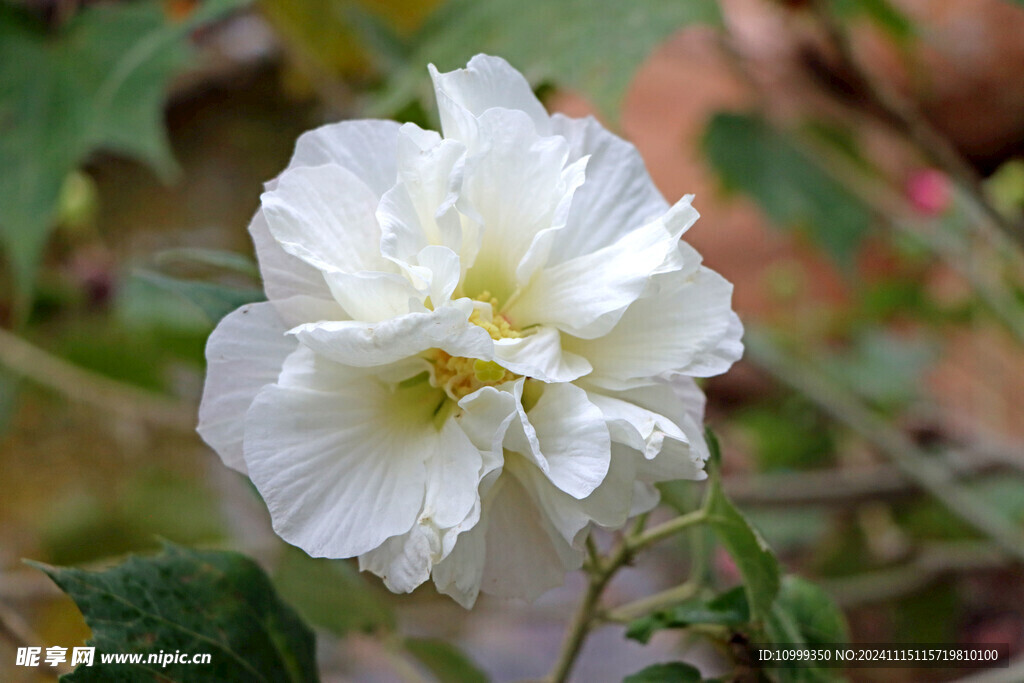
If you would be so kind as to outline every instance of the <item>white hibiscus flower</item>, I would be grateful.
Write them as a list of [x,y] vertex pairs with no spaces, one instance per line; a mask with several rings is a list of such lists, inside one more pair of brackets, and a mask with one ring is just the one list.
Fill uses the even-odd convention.
[[656,503],[655,481],[703,478],[703,396],[691,378],[723,373],[741,354],[741,324],[730,308],[731,286],[679,238],[698,216],[687,197],[671,208],[657,192],[636,150],[592,120],[547,115],[524,78],[503,60],[480,55],[463,70],[442,74],[431,68],[444,135],[386,121],[347,121],[303,134],[288,168],[268,187],[251,227],[269,302],[245,306],[222,320],[207,344],[208,373],[198,431],[228,465],[249,475],[269,506],[276,533],[315,556],[355,557],[394,591],[410,591],[433,575],[437,588],[469,607],[480,591],[530,598],[561,582],[566,570],[581,566],[583,539],[593,524],[614,528]]

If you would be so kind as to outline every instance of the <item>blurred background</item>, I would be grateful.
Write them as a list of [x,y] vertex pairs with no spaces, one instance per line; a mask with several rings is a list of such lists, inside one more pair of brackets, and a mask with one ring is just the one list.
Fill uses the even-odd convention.
[[[262,561],[284,595],[321,629],[319,656],[326,681],[392,681],[434,671],[439,650],[399,653],[395,633],[458,643],[478,669],[500,681],[540,676],[555,658],[567,610],[583,584],[578,576],[531,606],[484,598],[470,613],[425,586],[410,597],[393,597],[346,562],[313,561],[277,540],[255,491],[202,444],[194,432],[206,337],[223,314],[262,295],[246,230],[263,185],[286,165],[297,135],[313,126],[346,118],[387,117],[437,127],[426,63],[455,69],[478,51],[501,55],[527,75],[550,110],[594,116],[635,144],[668,200],[693,192],[702,218],[686,237],[735,287],[734,304],[748,328],[748,355],[727,375],[707,382],[708,420],[723,443],[726,490],[766,535],[787,569],[818,581],[846,611],[854,642],[1008,642],[1017,656],[1024,650],[1024,82],[1024,3],[999,0],[566,0],[205,0],[0,0],[0,681],[35,681],[38,672],[13,666],[16,644],[79,646],[89,633],[73,603],[20,558],[99,567],[168,539],[193,546],[238,548]],[[575,674],[578,681],[613,680],[686,649],[710,674],[723,669],[716,655],[666,631],[642,648],[611,626],[592,636]],[[703,571],[724,587],[739,581],[724,552],[694,558],[685,543],[668,542],[623,573],[608,593],[612,601],[642,597]],[[969,672],[861,669],[850,673],[853,681],[946,681]],[[701,487],[674,483],[664,491],[667,503],[687,510]],[[1020,668],[994,680],[1024,681]]]

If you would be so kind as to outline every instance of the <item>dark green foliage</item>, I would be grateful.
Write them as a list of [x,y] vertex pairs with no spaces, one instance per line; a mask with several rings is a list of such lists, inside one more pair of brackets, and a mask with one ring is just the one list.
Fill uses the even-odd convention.
[[[251,560],[237,553],[220,551],[194,551],[168,543],[160,555],[153,557],[132,557],[120,565],[99,573],[37,564],[75,601],[93,632],[88,644],[97,648],[94,666],[81,666],[62,681],[229,681],[279,683],[317,681],[314,636],[290,607],[281,602],[264,572]],[[211,653],[211,664],[167,665],[100,664],[100,653],[157,653],[161,652]]]
[[433,95],[425,67],[430,62],[443,71],[464,66],[473,55],[482,52],[503,57],[536,85],[551,81],[586,94],[606,115],[614,117],[635,71],[655,47],[674,32],[692,23],[717,23],[721,21],[717,3],[712,0],[689,0],[685,2],[594,0],[564,0],[558,3],[541,0],[449,0],[434,13],[415,37],[404,68],[392,77],[375,106],[377,113],[390,114],[417,98],[430,103],[427,109],[433,110]]
[[775,223],[782,227],[803,230],[839,263],[849,267],[861,241],[871,225],[871,211],[867,206],[832,177],[790,139],[757,116],[733,113],[719,113],[712,118],[705,133],[704,146],[708,160],[727,190],[742,192],[752,197]]

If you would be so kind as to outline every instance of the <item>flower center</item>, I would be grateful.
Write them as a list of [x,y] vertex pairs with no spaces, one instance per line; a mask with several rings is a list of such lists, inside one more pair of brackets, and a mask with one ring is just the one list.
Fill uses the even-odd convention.
[[[452,356],[440,349],[433,349],[427,353],[427,360],[432,363],[431,384],[443,389],[450,398],[456,401],[484,386],[495,386],[521,377],[492,361]],[[490,305],[489,310],[485,307],[477,307],[468,318],[470,322],[486,330],[492,339],[519,338],[525,336],[502,315],[498,313],[498,300],[485,291],[474,300]]]

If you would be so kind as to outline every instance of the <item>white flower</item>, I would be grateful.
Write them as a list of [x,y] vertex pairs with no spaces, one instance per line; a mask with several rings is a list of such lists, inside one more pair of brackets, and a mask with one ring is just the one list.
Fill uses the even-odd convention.
[[301,136],[289,167],[268,187],[251,227],[269,301],[243,307],[225,318],[211,336],[199,431],[229,466],[249,474],[269,507],[276,533],[315,556],[359,557],[361,567],[381,576],[393,591],[410,591],[433,575],[437,588],[469,607],[480,591],[530,598],[561,582],[565,571],[580,566],[582,540],[593,524],[614,528],[657,502],[654,481],[703,477],[703,396],[692,379],[724,372],[742,353],[740,322],[730,308],[731,284],[701,265],[699,255],[679,238],[698,216],[687,197],[670,208],[655,188],[634,148],[590,120],[547,115],[522,76],[501,59],[478,55],[463,69],[441,75],[431,67],[444,136],[407,124],[367,120],[328,125]]

